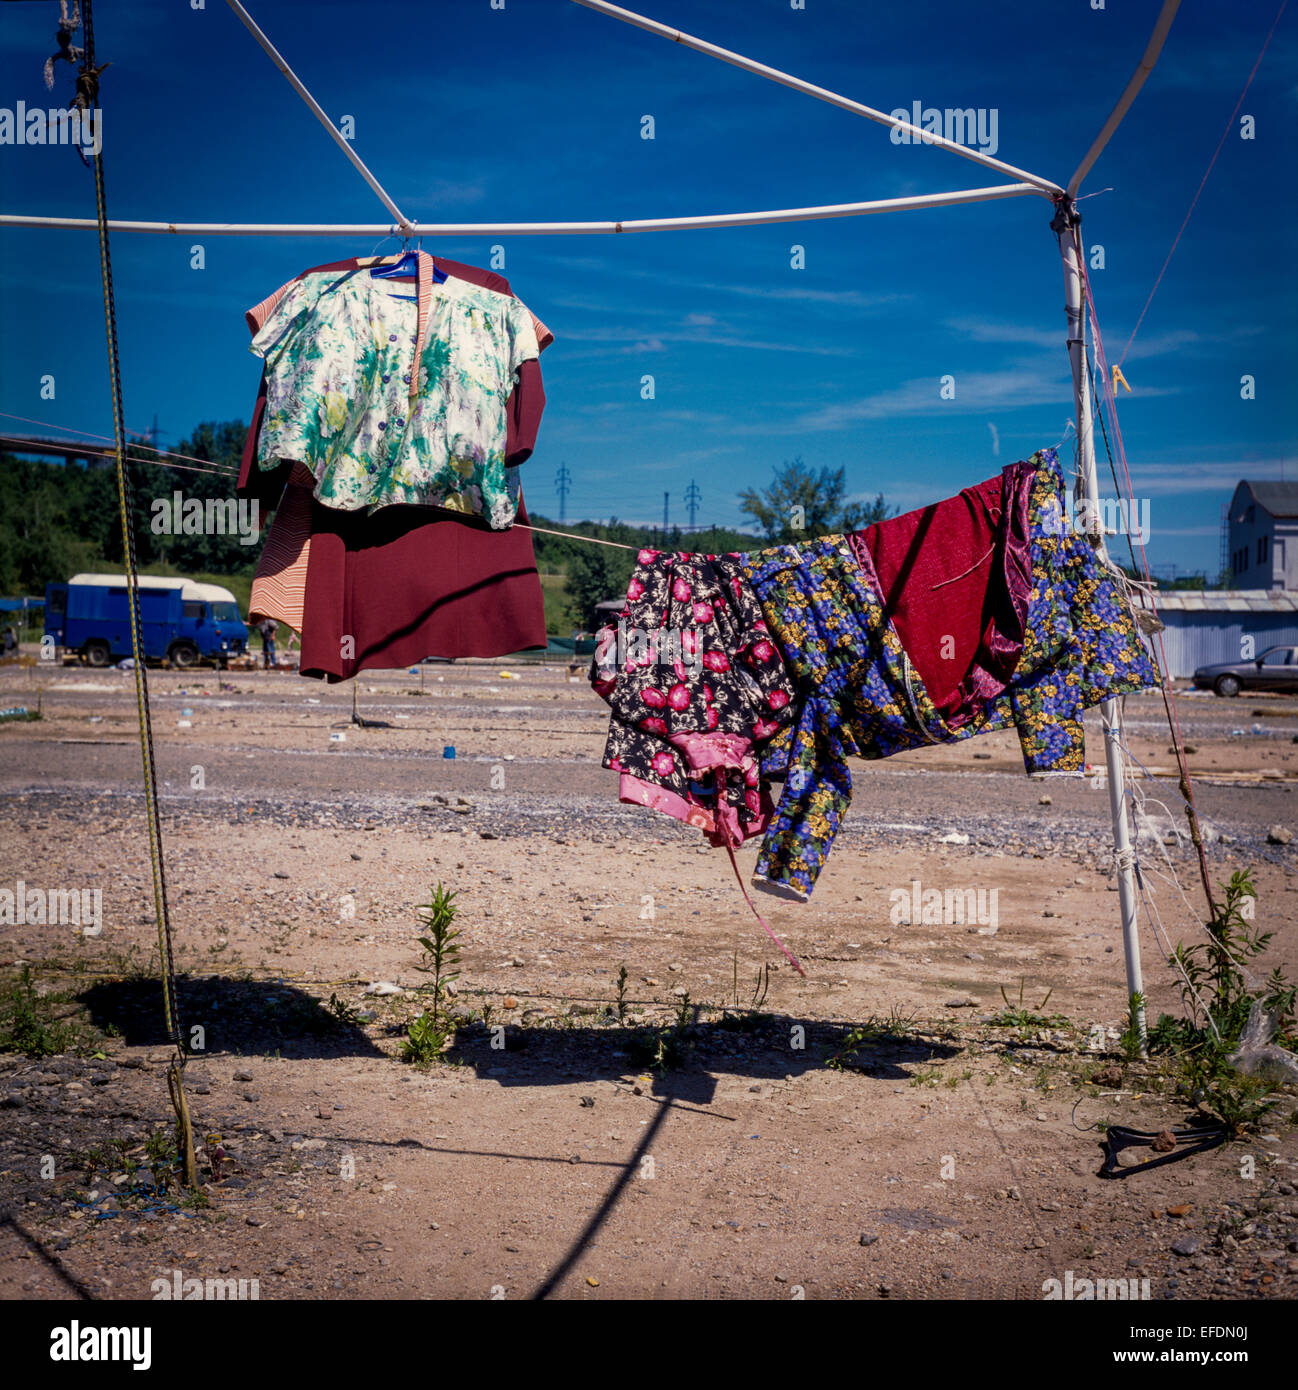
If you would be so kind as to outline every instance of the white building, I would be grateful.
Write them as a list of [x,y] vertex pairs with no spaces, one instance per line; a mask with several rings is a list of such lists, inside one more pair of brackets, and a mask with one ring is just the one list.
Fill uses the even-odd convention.
[[1243,480],[1237,486],[1228,510],[1229,560],[1232,588],[1260,590],[1298,590],[1298,482],[1260,481]]

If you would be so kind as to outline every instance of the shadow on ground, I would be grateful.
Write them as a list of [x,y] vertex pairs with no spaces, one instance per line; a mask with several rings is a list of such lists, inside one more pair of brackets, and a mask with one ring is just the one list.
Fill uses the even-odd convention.
[[[312,995],[289,984],[270,981],[239,981],[220,976],[180,977],[177,982],[178,1014],[192,1051],[252,1056],[272,1051],[299,1058],[331,1058],[343,1056],[382,1057],[387,1055],[367,1037],[362,1027],[344,1021]],[[134,976],[124,980],[96,983],[76,996],[98,1029],[117,1035],[129,1046],[168,1046],[160,981]],[[194,1046],[190,1029],[202,1028],[202,1048]]]
[[711,1104],[720,1075],[746,1077],[756,1082],[778,1080],[834,1065],[882,1080],[911,1081],[912,1073],[904,1068],[950,1059],[963,1049],[911,1032],[876,1032],[863,1037],[846,1025],[764,1014],[726,1016],[718,1020],[652,1027],[511,1027],[495,1034],[480,1025],[460,1031],[445,1060],[472,1067],[479,1076],[504,1086],[530,1086],[619,1079],[634,1071],[650,1075],[652,1094],[697,1104]]

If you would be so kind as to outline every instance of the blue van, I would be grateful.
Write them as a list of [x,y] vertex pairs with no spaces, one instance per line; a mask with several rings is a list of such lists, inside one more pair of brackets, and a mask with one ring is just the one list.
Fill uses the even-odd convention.
[[[176,667],[189,668],[204,659],[224,668],[230,658],[245,654],[249,634],[232,593],[223,587],[180,578],[141,576],[138,580],[143,654],[146,660],[167,660]],[[46,588],[45,636],[65,652],[77,654],[83,662],[100,668],[132,655],[126,576],[107,574],[77,574],[65,584],[51,583]]]

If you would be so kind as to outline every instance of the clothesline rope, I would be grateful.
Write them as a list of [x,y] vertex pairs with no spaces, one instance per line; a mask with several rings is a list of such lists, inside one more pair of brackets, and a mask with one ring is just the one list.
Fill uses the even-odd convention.
[[[143,443],[138,440],[130,440],[127,447],[144,450],[157,456],[154,466],[198,473],[205,473],[232,478],[237,476],[238,469],[215,460],[205,459]],[[639,551],[643,546],[538,526],[528,523],[515,522],[516,527],[562,539],[631,551]],[[0,411],[0,418],[31,424],[87,439],[111,443],[111,437],[74,427]],[[1134,579],[1113,562],[1106,553],[1103,560],[1113,576],[1125,589],[1143,594],[1157,589],[1155,581],[1144,583]],[[196,468],[177,463],[167,463],[166,459],[177,459],[202,466]],[[100,457],[110,458],[115,455],[106,450]],[[53,441],[72,444],[77,440]],[[753,537],[754,542],[761,543],[762,537]],[[985,561],[986,554],[978,563]]]
[[[1177,763],[1181,790],[1186,803],[1190,837],[1197,853],[1201,884],[1211,920],[1218,914],[1202,838],[1175,696],[1170,688],[1167,674],[1169,667],[1161,625],[1151,638],[1163,676],[1160,689]],[[1133,490],[1117,406],[1115,382],[1107,358],[1093,291],[1082,252],[1080,229],[1075,226],[1073,231],[1084,298],[1084,309],[1091,326],[1096,363],[1099,369],[1091,378],[1100,382],[1103,405],[1107,409],[1113,432],[1113,447],[1109,443],[1108,431],[1104,431],[1105,444],[1116,485],[1117,474],[1113,464],[1114,446],[1121,466],[1126,502],[1133,502]],[[1153,581],[1143,540],[1138,537],[1139,567],[1147,588],[1145,599],[1149,611],[1157,618],[1157,609],[1153,594]],[[1128,543],[1134,563],[1137,555],[1128,528]],[[1097,411],[1103,428],[1104,409]]]
[[[167,1070],[168,1091],[177,1117],[177,1144],[186,1185],[198,1186],[192,1127],[183,1087],[183,1072],[187,1058],[187,1039],[181,1027],[167,889],[149,689],[143,658],[143,632],[134,521],[134,497],[127,453],[119,341],[109,237],[104,162],[101,151],[94,158],[94,183],[99,261],[103,299],[113,423],[118,507],[127,582],[127,606],[142,763],[147,833],[150,852],[158,942],[164,1021],[175,1052]],[[93,0],[84,0],[85,45],[78,80],[78,97],[85,100],[86,108],[102,119],[98,98],[99,69],[95,64]]]
[[[183,471],[210,473],[230,477],[237,476],[237,470],[214,460],[207,460],[173,451],[165,450],[134,440],[128,440],[127,447],[142,449],[161,456],[185,460],[205,466],[201,468],[185,468],[181,465],[160,463],[156,466],[177,468]],[[62,425],[57,425],[0,411],[0,417],[62,431],[88,439],[110,443],[114,442],[111,437]],[[100,457],[113,458],[116,454],[106,450]],[[60,440],[51,442],[75,444],[76,440]],[[14,451],[21,454],[23,449],[19,448]]]
[[[1155,834],[1153,838],[1167,866],[1166,874],[1156,867],[1148,866],[1147,871],[1169,883],[1175,888],[1194,927],[1206,936],[1214,948],[1222,952],[1236,967],[1251,989],[1258,989],[1261,983],[1242,959],[1235,956],[1217,935],[1213,934],[1195,911],[1184,890],[1162,839]],[[1177,958],[1175,951],[1164,951],[1165,959],[1181,977],[1184,984],[1202,1010],[1209,1027],[1220,1043],[1221,1037],[1210,1011]],[[1138,884],[1146,911],[1157,917],[1159,930],[1165,932],[1155,899],[1144,880],[1144,875],[1138,875]],[[1130,793],[1139,805],[1138,815],[1151,826],[1154,819],[1142,810],[1145,794],[1133,776],[1130,781]],[[1163,805],[1163,809],[1175,833],[1175,824],[1167,808]],[[1146,776],[1154,780],[1146,770]]]
[[[127,446],[146,450],[159,456],[156,466],[198,473],[209,473],[232,478],[237,476],[238,470],[212,461],[131,441]],[[636,552],[644,546],[611,541],[606,539],[515,522],[515,527],[568,540],[606,546]],[[88,439],[112,442],[109,437],[63,425],[57,425],[0,411],[0,417],[40,425],[45,428],[56,429]],[[163,457],[188,460],[209,466],[194,469],[181,464],[162,462]],[[116,456],[109,450],[96,457],[111,458]],[[77,441],[57,441],[72,443]]]
[[523,529],[568,540],[582,541],[594,544],[631,551],[637,551],[644,547],[587,536],[577,533],[569,533],[536,526],[529,524],[516,522],[514,525]]
[[[1205,1002],[1178,959],[1175,949],[1171,947],[1169,932],[1163,921],[1157,902],[1149,888],[1143,875],[1138,875],[1138,889],[1141,905],[1155,943],[1167,966],[1180,976],[1183,985],[1195,1000],[1215,1037],[1220,1043],[1220,1034]],[[1179,890],[1179,882],[1173,878],[1172,881]]]

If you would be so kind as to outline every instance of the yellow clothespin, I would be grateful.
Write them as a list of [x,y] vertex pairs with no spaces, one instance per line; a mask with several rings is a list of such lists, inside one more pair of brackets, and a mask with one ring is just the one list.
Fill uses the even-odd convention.
[[1127,393],[1131,394],[1131,388],[1118,365],[1112,366],[1113,388],[1115,391],[1119,383],[1124,387]]

